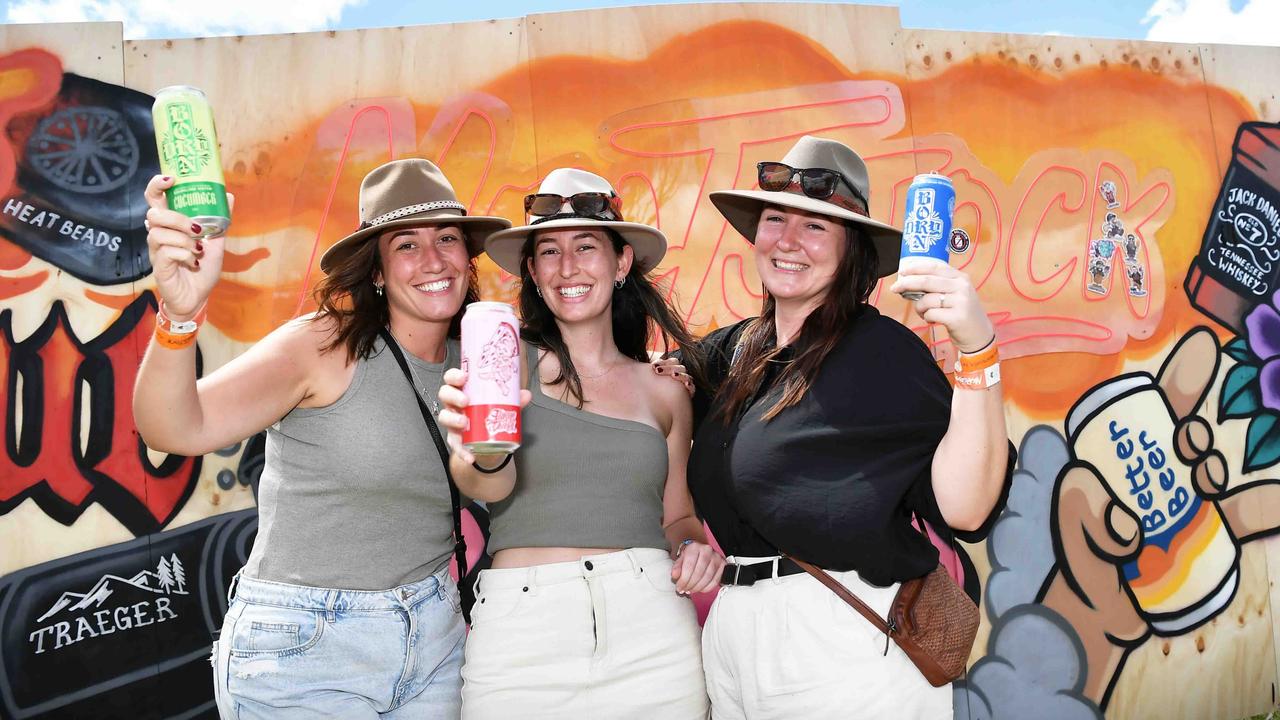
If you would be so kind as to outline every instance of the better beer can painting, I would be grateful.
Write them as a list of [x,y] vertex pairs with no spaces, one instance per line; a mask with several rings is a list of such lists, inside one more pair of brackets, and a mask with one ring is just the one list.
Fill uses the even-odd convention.
[[204,93],[197,88],[186,86],[173,86],[161,89],[156,95],[152,111],[161,172],[175,178],[175,184],[165,192],[169,208],[188,216],[202,228],[201,236],[210,237],[224,234],[230,224],[230,215],[212,110]]
[[[915,177],[908,189],[903,226],[899,271],[914,264],[940,262],[946,264],[949,260],[949,245],[955,205],[955,193],[953,185],[949,178],[936,174],[923,174]],[[924,294],[919,292],[904,292],[902,296],[910,300],[917,300]]]
[[468,306],[462,321],[462,369],[468,373],[464,390],[469,402],[466,413],[469,424],[463,434],[463,444],[476,454],[511,452],[521,445],[521,433],[519,400],[521,387],[518,325],[512,306],[498,302],[475,302]]
[[1119,376],[1082,397],[1070,411],[1066,426],[1074,457],[1092,466],[1116,498],[1139,519],[1143,543],[1136,558],[1122,566],[1123,578],[1139,608],[1157,634],[1178,634],[1205,622],[1231,601],[1239,583],[1239,553],[1215,503],[1203,499],[1193,488],[1191,470],[1176,457],[1174,447],[1175,419],[1166,397],[1149,373],[1140,372]]

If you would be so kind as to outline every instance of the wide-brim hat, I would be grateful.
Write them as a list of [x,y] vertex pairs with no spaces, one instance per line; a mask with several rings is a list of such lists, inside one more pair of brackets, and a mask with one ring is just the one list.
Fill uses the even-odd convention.
[[328,273],[332,267],[355,250],[368,238],[395,228],[439,224],[458,224],[466,234],[469,256],[474,257],[482,253],[486,239],[494,232],[511,227],[510,221],[499,217],[467,215],[465,207],[458,199],[449,181],[436,165],[424,159],[404,159],[389,162],[374,169],[362,181],[359,194],[360,228],[329,247],[321,259],[321,271]]
[[[570,203],[565,203],[560,214],[549,216],[529,215],[527,225],[507,229],[489,236],[484,248],[490,258],[502,269],[514,275],[520,275],[522,249],[529,235],[536,231],[570,228],[586,228],[601,227],[613,229],[632,248],[635,261],[643,273],[655,268],[665,255],[668,240],[661,231],[651,226],[621,220],[603,220],[573,215]],[[617,193],[607,180],[595,174],[574,168],[559,168],[550,172],[538,188],[538,194],[553,194],[567,198],[580,193],[602,193],[615,197]]]
[[787,153],[780,162],[796,169],[823,168],[840,172],[853,191],[843,183],[837,183],[835,195],[825,200],[809,197],[802,192],[796,182],[783,191],[743,190],[714,191],[708,197],[729,223],[753,245],[758,223],[764,205],[769,204],[825,215],[859,225],[871,239],[878,253],[877,278],[896,273],[900,256],[901,230],[869,218],[870,187],[866,164],[856,152],[838,141],[804,135]]

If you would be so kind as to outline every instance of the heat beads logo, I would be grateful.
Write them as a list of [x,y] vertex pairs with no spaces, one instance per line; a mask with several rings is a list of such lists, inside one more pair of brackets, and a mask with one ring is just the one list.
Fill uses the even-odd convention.
[[485,427],[491,438],[503,434],[514,435],[517,431],[517,420],[518,416],[516,411],[502,408],[491,408],[486,416]]
[[166,117],[168,121],[168,132],[162,135],[160,148],[163,160],[166,165],[175,169],[176,174],[183,177],[197,175],[210,164],[212,157],[210,138],[195,123],[192,107],[189,103],[173,103],[166,108]]
[[933,246],[943,239],[944,222],[935,208],[937,194],[933,188],[917,188],[913,194],[914,203],[911,211],[904,223],[903,234],[904,240],[911,254],[929,254]]
[[483,346],[478,365],[478,376],[482,379],[492,381],[504,395],[508,393],[518,373],[518,341],[515,328],[505,322],[499,322],[492,336]]
[[57,650],[91,639],[120,632],[128,632],[149,625],[175,619],[178,613],[171,607],[171,595],[187,595],[185,568],[176,554],[161,558],[155,570],[143,570],[128,578],[110,574],[103,575],[86,593],[67,591],[36,621],[38,628],[29,634],[28,641],[36,654]]

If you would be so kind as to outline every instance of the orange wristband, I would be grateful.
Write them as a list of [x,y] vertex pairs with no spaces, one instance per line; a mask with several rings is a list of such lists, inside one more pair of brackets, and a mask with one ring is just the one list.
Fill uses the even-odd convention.
[[206,306],[202,306],[192,320],[181,322],[174,322],[165,314],[162,300],[156,312],[155,338],[160,346],[170,349],[182,349],[194,344],[199,327],[203,322],[207,314]]
[[973,354],[959,353],[954,368],[954,382],[956,387],[971,390],[984,390],[1000,382],[1000,373],[998,347],[993,340],[987,347]]
[[979,352],[971,354],[959,353],[957,357],[956,368],[956,373],[967,373],[980,371],[993,364],[998,363],[999,358],[997,345],[993,342]]
[[999,363],[997,362],[977,371],[963,372],[957,371],[954,376],[955,387],[967,390],[984,390],[997,384],[1001,381]]

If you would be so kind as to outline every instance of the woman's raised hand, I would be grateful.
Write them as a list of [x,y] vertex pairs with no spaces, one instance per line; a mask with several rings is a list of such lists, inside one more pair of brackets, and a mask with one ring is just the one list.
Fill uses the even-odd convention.
[[[448,369],[443,376],[443,381],[438,393],[438,398],[441,408],[437,417],[439,425],[446,430],[446,441],[451,453],[465,464],[475,463],[475,455],[462,444],[462,434],[468,426],[466,411],[469,401],[464,391],[468,373],[460,369]],[[520,407],[522,411],[530,403],[532,395],[528,389],[522,389],[520,393]]]
[[[168,209],[164,192],[174,185],[174,178],[158,175],[150,179],[144,195],[149,206],[146,216],[148,251],[159,296],[164,305],[165,313],[173,320],[184,321],[194,317],[204,304],[219,279],[224,253],[224,237],[201,238],[199,225],[181,213]],[[228,194],[229,207],[234,205],[234,197]]]
[[931,264],[902,268],[897,279],[889,288],[892,292],[901,293],[915,291],[924,294],[912,303],[917,313],[928,322],[941,324],[945,326],[952,341],[960,352],[977,352],[989,344],[995,335],[994,328],[968,275],[948,265]]

